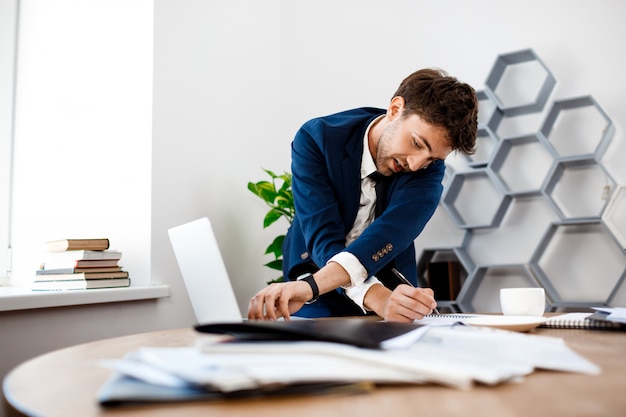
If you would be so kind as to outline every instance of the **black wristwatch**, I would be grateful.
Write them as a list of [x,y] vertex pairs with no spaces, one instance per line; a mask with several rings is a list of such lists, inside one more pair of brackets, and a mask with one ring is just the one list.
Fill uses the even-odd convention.
[[314,279],[314,277],[312,273],[306,273],[297,277],[297,281],[306,281],[310,286],[312,290],[313,296],[310,300],[306,301],[305,304],[311,304],[318,300],[319,294],[319,289]]

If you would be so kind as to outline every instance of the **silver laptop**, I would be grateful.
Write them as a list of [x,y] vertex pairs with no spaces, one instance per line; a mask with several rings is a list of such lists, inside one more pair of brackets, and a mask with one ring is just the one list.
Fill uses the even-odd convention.
[[240,310],[222,257],[209,219],[205,217],[168,229],[170,239],[198,324],[203,324],[215,322],[241,322],[243,317]]

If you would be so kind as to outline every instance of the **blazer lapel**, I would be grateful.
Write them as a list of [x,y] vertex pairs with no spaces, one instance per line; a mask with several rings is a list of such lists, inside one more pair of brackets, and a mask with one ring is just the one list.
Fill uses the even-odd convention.
[[[342,170],[344,179],[343,184],[343,195],[339,197],[344,203],[346,220],[346,224],[350,229],[354,221],[358,211],[360,199],[360,170],[363,148],[362,132],[359,138],[353,137],[347,144],[345,148],[345,158],[342,162]],[[348,229],[346,233],[350,230]]]

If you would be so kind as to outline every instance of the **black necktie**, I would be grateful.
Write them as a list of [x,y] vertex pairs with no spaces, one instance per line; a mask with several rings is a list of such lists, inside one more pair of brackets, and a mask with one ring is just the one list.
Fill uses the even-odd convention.
[[[378,172],[373,173],[368,176],[375,181],[376,202],[375,207],[375,217],[379,217],[383,212],[385,208],[385,192],[390,178],[383,175]],[[395,261],[391,261],[380,270],[375,276],[389,289],[393,290],[400,282],[396,276],[390,269],[395,266]]]
[[388,177],[385,176],[376,171],[368,176],[375,181],[376,202],[375,207],[375,217],[379,217],[383,212],[385,207],[384,198],[386,187],[387,187]]

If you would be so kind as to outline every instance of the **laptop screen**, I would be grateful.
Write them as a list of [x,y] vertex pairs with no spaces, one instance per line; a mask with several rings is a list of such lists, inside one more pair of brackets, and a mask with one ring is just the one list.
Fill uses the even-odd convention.
[[168,233],[198,324],[202,324],[214,322],[241,322],[243,317],[240,310],[215,236],[209,219],[205,217],[169,229]]

